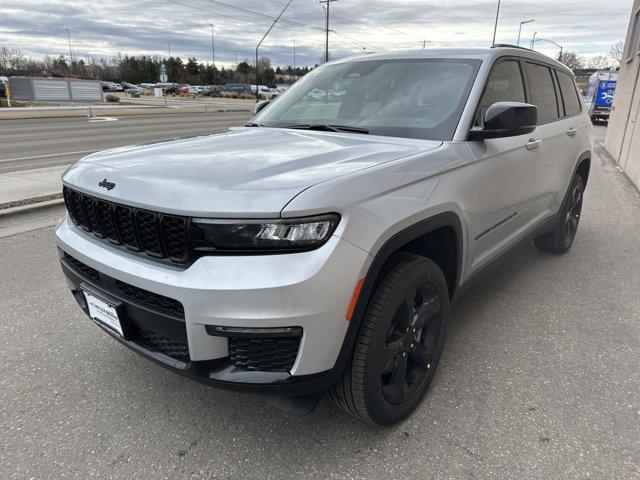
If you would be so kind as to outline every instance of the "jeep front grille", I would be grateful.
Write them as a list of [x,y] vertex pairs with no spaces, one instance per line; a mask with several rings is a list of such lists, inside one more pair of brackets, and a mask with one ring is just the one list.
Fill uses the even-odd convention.
[[133,252],[137,252],[152,258],[168,261],[174,264],[183,265],[189,261],[191,250],[188,240],[187,228],[190,220],[186,217],[154,212],[104,200],[77,191],[65,186],[63,192],[66,207],[73,222],[84,231],[93,235],[97,238]]

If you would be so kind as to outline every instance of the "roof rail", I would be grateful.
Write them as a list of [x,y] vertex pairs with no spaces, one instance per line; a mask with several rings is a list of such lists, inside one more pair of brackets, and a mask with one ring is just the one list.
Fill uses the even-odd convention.
[[533,50],[528,48],[510,44],[499,43],[501,44],[495,44],[490,47],[493,48],[513,48],[525,50],[530,51],[535,51]]

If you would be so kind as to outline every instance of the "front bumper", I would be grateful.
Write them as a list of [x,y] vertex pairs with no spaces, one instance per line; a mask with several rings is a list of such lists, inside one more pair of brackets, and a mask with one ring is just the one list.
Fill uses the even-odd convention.
[[[116,281],[180,302],[183,308],[181,321],[188,350],[187,358],[179,359],[148,350],[138,342],[117,338],[129,347],[168,368],[203,382],[252,390],[303,392],[320,388],[337,379],[336,363],[342,349],[348,325],[345,316],[355,285],[367,270],[371,257],[364,251],[334,236],[322,248],[309,252],[284,255],[202,257],[186,270],[160,264],[113,248],[78,230],[66,217],[57,225],[56,234],[62,266],[72,291],[78,293],[81,284],[97,290],[104,296],[124,304],[127,311],[137,318],[143,318],[139,304],[92,279],[64,259],[64,252],[97,272],[108,282]],[[229,357],[229,337],[215,335],[216,327],[250,329],[295,328],[302,331],[293,368],[285,372],[247,370],[231,365]],[[165,310],[154,321],[154,316],[144,316],[144,322],[161,324],[167,317]]]

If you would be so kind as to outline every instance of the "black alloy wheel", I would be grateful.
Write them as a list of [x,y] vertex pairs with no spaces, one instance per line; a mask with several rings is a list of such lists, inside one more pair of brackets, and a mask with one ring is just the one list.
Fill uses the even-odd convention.
[[381,379],[383,395],[390,404],[397,405],[405,402],[414,395],[424,381],[431,375],[438,343],[442,330],[442,309],[438,293],[433,286],[426,284],[420,284],[412,287],[406,292],[390,326],[385,343],[382,362]]

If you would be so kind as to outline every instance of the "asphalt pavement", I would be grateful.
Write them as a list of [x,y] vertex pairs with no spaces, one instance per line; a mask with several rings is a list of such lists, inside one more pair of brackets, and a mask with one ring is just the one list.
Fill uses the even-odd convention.
[[81,117],[13,120],[0,120],[0,174],[28,169],[71,164],[90,153],[100,150],[121,146],[159,141],[213,133],[224,132],[231,126],[240,125],[252,116],[249,111],[229,112],[219,112],[214,110],[206,114],[202,113],[190,114],[185,113],[172,115],[164,113],[134,116],[91,119]]
[[563,257],[539,252],[530,244],[523,245],[480,278],[453,307],[448,328],[448,339],[439,371],[422,405],[407,421],[390,428],[371,428],[338,412],[325,401],[308,417],[292,417],[266,406],[260,397],[211,389],[184,379],[142,358],[112,340],[84,316],[71,297],[57,263],[51,227],[0,239],[0,326],[0,479],[116,478],[173,479],[207,478],[226,479],[398,479],[640,479],[640,200],[639,194],[612,161],[603,156],[594,158],[581,225],[573,249]]

